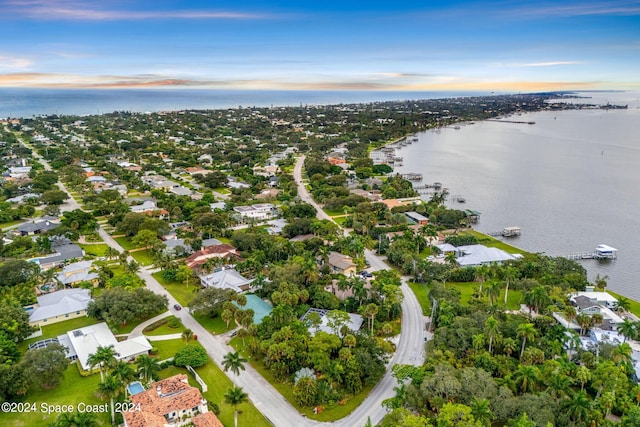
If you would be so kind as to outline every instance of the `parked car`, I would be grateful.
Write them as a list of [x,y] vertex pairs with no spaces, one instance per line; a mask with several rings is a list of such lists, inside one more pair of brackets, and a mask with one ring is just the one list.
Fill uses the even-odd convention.
[[182,307],[178,304],[174,304],[173,308],[178,311],[182,309]]

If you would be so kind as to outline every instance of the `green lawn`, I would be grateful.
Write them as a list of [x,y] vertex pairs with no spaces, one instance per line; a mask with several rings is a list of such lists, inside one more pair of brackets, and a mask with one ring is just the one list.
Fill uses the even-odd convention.
[[152,255],[152,251],[149,249],[144,249],[146,250],[136,251],[130,252],[130,254],[140,265],[144,266],[148,266],[154,263],[154,260]]
[[119,325],[115,327],[110,328],[115,335],[122,334],[127,334],[131,332],[135,327],[141,323],[166,311],[166,308],[161,311],[139,320],[140,321],[136,320],[123,326]]
[[415,295],[422,309],[423,314],[426,316],[430,315],[431,311],[431,302],[428,297],[429,291],[429,287],[425,284],[418,283],[412,282],[408,282],[409,286]]
[[[209,401],[218,405],[220,409],[220,413],[218,417],[225,426],[233,426],[234,422],[234,408],[224,402],[224,395],[228,389],[232,387],[234,383],[211,361],[204,366],[195,370],[198,374],[208,386],[208,391],[202,396]],[[238,426],[265,427],[273,425],[257,410],[250,401],[238,406],[238,410],[242,412],[238,416]],[[160,372],[161,377],[164,378],[183,373],[188,375],[189,382],[192,386],[200,388],[194,377],[183,368],[177,367],[170,367]],[[251,398],[251,390],[243,390],[247,392]]]
[[347,216],[342,216],[340,217],[336,217],[332,218],[338,225],[342,226],[349,217]]
[[494,247],[505,251],[511,254],[522,254],[524,255],[528,253],[521,249],[503,242],[493,237],[474,230],[465,230],[459,234],[469,234],[475,236],[480,244],[484,245],[488,247]]
[[605,291],[607,292],[616,298],[620,298],[623,297],[629,300],[630,302],[630,312],[634,314],[635,315],[640,317],[640,302],[631,299],[622,295],[609,290]]
[[105,244],[80,244],[79,246],[84,250],[86,255],[90,255],[96,257],[104,257],[106,251],[109,245]]
[[302,407],[297,404],[293,391],[292,383],[282,383],[275,378],[269,369],[265,367],[261,360],[257,360],[244,350],[242,338],[236,337],[230,341],[230,345],[236,350],[241,352],[249,361],[252,367],[258,371],[262,376],[266,380],[301,413],[307,417],[314,420],[326,422],[334,421],[342,418],[348,415],[359,406],[372,390],[373,386],[365,386],[361,392],[354,396],[347,396],[347,402],[343,405],[335,404],[332,406],[328,405],[324,405],[324,411],[319,414],[313,414],[313,407]]
[[[199,288],[194,285],[187,286],[177,282],[167,282],[162,276],[161,272],[151,274],[182,306],[187,306],[193,299],[196,293]],[[213,319],[205,316],[194,315],[194,318],[204,327],[213,334],[220,334],[236,327],[234,320],[231,322],[228,329],[226,325],[219,317]]]
[[10,228],[14,228],[26,221],[22,219],[18,220],[16,220],[3,223],[0,223],[0,229],[4,231],[5,230]]
[[129,238],[125,236],[120,236],[122,237],[115,237],[114,240],[124,249],[128,251],[132,250],[137,248]]
[[85,316],[47,325],[42,327],[42,336],[24,341],[20,346],[24,346],[25,351],[29,343],[30,344],[48,338],[54,338],[69,331],[98,323],[100,323],[100,321],[92,317]]
[[[48,415],[40,411],[42,402],[48,405],[75,405],[82,403],[93,405],[109,403],[98,398],[94,393],[100,381],[100,375],[93,375],[86,377],[81,377],[75,364],[70,364],[66,370],[62,382],[58,387],[51,389],[44,389],[38,386],[28,392],[23,401],[37,404],[37,412],[27,413],[4,413],[0,415],[0,425],[5,426],[17,427],[46,426],[57,418],[57,414]],[[98,415],[97,419],[100,426],[110,426],[110,415],[108,411]]]
[[165,335],[171,334],[180,333],[185,330],[184,325],[180,322],[177,328],[172,328],[168,323],[170,319],[176,319],[176,316],[169,316],[158,321],[153,324],[146,327],[143,332],[146,335],[152,336]]
[[226,195],[231,194],[231,191],[229,189],[222,187],[218,188],[215,188],[211,190],[213,191],[222,194]]
[[[154,352],[153,356],[159,360],[165,360],[169,358],[172,358],[179,349],[185,346],[185,342],[181,339],[173,339],[175,340],[152,341],[151,344],[158,352]],[[200,345],[197,342],[196,345]]]

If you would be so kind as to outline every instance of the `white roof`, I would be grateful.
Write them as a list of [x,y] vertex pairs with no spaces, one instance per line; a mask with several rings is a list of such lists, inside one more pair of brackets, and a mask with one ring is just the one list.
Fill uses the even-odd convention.
[[584,291],[575,292],[570,294],[570,298],[572,301],[575,297],[579,296],[583,296],[589,299],[596,302],[606,302],[612,304],[616,303],[617,299],[610,294],[606,292]]
[[232,289],[237,292],[244,292],[240,287],[250,284],[254,279],[248,279],[244,277],[234,269],[229,269],[227,270],[223,270],[206,275],[201,277],[201,281],[204,286],[220,288],[221,289]]
[[32,312],[29,318],[30,323],[58,316],[85,310],[92,300],[88,289],[65,289],[37,297],[38,305]]
[[67,336],[84,370],[89,370],[90,367],[87,361],[90,355],[95,353],[98,347],[107,347],[112,345],[117,354],[116,358],[120,360],[129,358],[149,351],[152,347],[144,336],[137,337],[124,341],[118,342],[106,323],[103,322],[67,332]]
[[614,252],[619,250],[605,244],[601,244],[596,247],[596,251],[599,252]]
[[514,256],[498,248],[490,248],[483,245],[469,245],[457,247],[464,255],[457,258],[457,261],[460,266],[467,266],[478,265],[511,260],[515,260]]

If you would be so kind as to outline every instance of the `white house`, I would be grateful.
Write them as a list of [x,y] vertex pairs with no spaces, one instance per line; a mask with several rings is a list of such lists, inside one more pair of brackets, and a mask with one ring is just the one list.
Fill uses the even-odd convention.
[[199,277],[203,286],[210,287],[214,287],[222,289],[232,289],[239,293],[243,292],[249,289],[254,279],[248,279],[244,277],[234,269],[226,269]]
[[272,218],[275,214],[276,209],[274,205],[269,203],[264,203],[262,204],[256,204],[249,206],[242,206],[234,207],[233,210],[240,215],[243,219],[247,219],[264,220]]

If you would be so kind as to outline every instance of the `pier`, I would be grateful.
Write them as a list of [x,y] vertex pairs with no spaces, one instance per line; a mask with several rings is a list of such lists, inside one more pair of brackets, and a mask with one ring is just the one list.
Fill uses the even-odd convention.
[[535,121],[522,121],[508,120],[492,119],[488,119],[485,121],[498,122],[505,123],[524,124],[534,125],[535,123]]
[[606,260],[617,259],[617,249],[610,246],[603,244],[601,244],[596,247],[594,251],[590,252],[586,252],[570,253],[557,256],[560,257],[572,260],[582,260],[589,259]]
[[503,228],[503,230],[494,232],[486,233],[490,236],[497,237],[514,237],[519,236],[521,235],[521,231],[520,227],[512,226],[508,227]]

